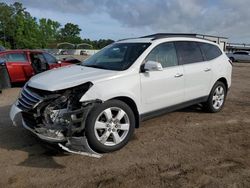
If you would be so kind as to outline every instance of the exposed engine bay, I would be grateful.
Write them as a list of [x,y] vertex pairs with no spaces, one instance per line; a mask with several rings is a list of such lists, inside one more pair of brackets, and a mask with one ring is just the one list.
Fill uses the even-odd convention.
[[22,117],[24,126],[30,130],[44,140],[51,142],[60,143],[60,147],[67,151],[76,152],[81,152],[86,151],[81,147],[84,147],[91,151],[94,155],[96,153],[88,146],[87,141],[84,137],[85,122],[88,114],[95,104],[102,102],[98,100],[82,102],[79,102],[84,93],[93,85],[89,82],[82,85],[72,88],[61,91],[52,92],[40,90],[26,86],[23,89],[18,100],[18,107],[22,109]]

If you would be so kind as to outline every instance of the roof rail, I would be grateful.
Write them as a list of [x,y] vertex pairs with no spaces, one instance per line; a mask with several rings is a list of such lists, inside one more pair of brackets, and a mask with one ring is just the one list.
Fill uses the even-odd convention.
[[140,37],[141,38],[152,38],[152,40],[161,39],[161,38],[176,37],[181,37],[198,38],[207,40],[211,41],[208,39],[204,37],[211,37],[227,39],[226,37],[222,37],[216,36],[208,35],[193,33],[155,33],[157,34],[148,35]]
[[148,35],[140,37],[141,38],[152,38],[152,40],[160,39],[162,38],[177,37],[192,37],[196,38],[196,35],[198,34],[190,33],[155,33],[157,34]]
[[117,42],[126,40],[131,39],[148,38],[152,40],[150,41],[152,41],[163,38],[179,37],[183,37],[196,38],[201,39],[214,42],[213,40],[209,39],[209,37],[212,37],[220,39],[227,39],[226,37],[222,37],[209,35],[200,34],[192,33],[157,33],[153,34],[139,37],[137,37],[122,39],[118,40]]
[[[132,38],[128,38],[120,39],[115,42],[118,42],[123,41],[131,39],[138,39],[138,37],[134,37]],[[139,38],[140,38],[140,37],[139,36]]]

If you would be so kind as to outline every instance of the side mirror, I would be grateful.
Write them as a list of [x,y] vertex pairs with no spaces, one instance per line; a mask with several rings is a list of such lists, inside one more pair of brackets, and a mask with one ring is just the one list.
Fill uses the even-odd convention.
[[154,61],[147,61],[143,66],[142,68],[143,72],[154,71],[162,71],[163,69],[162,65],[161,64],[161,63]]

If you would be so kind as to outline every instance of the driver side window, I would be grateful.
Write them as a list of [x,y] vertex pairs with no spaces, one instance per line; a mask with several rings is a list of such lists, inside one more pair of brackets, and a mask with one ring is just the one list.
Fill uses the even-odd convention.
[[177,66],[178,64],[176,52],[174,44],[171,42],[166,43],[160,44],[153,49],[146,58],[146,62],[149,61],[153,61],[161,63],[161,64],[163,68],[168,67]]

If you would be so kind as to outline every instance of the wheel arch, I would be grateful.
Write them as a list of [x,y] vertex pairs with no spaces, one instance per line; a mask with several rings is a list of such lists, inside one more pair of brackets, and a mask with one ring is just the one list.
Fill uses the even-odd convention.
[[228,58],[233,61],[234,62],[235,62],[235,58],[231,56]]
[[224,83],[228,92],[229,87],[228,89],[228,83],[226,78],[224,77],[220,77],[222,78],[218,79],[215,83],[219,81],[223,83],[223,85]]
[[130,107],[133,112],[135,116],[135,119],[136,123],[135,128],[139,128],[140,124],[140,118],[137,106],[133,99],[130,98],[125,96],[118,96],[120,97],[116,97],[108,100],[119,100],[125,103]]

